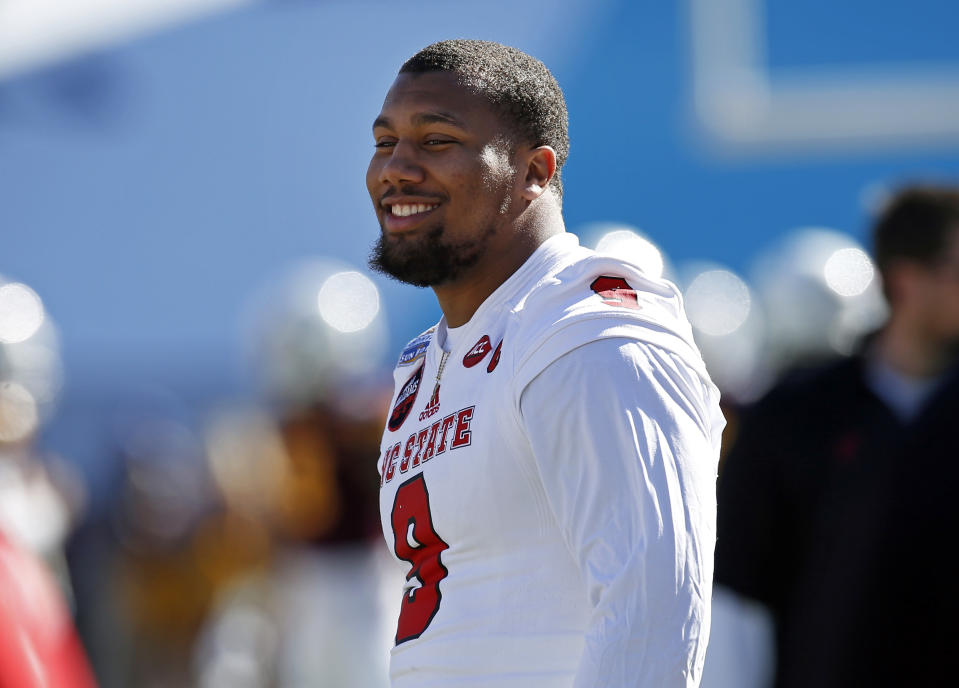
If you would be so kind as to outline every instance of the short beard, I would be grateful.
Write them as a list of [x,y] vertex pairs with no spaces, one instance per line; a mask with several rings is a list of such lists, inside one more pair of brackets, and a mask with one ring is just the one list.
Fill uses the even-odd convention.
[[420,287],[435,286],[456,280],[465,271],[478,263],[488,239],[496,230],[491,225],[478,239],[457,243],[446,243],[442,241],[443,227],[436,227],[420,239],[411,239],[402,236],[390,239],[385,233],[381,233],[369,256],[369,268],[403,282]]

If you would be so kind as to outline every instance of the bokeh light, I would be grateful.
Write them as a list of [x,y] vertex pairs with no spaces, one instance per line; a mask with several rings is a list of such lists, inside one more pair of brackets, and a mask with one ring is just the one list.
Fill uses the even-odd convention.
[[754,400],[767,388],[769,377],[765,364],[765,318],[748,283],[740,276],[719,264],[698,261],[684,264],[680,269],[686,304],[687,316],[693,326],[695,339],[712,380],[722,389],[723,395],[742,403]]
[[664,270],[664,259],[661,251],[653,242],[630,229],[621,229],[608,232],[602,235],[596,245],[596,251],[627,259],[637,264],[648,274],[655,277],[662,277]]
[[321,258],[301,261],[270,280],[246,305],[241,339],[248,348],[249,363],[269,399],[285,404],[297,405],[310,404],[332,386],[347,380],[368,375],[382,365],[389,337],[378,289],[367,277],[338,261]]
[[749,315],[752,301],[749,288],[743,280],[731,271],[720,269],[704,271],[693,279],[685,293],[687,314],[692,325],[697,329],[709,335],[716,336],[728,335],[736,331],[746,320]]
[[356,271],[347,271],[334,274],[325,280],[318,294],[318,305],[321,316],[325,322],[338,331],[346,333],[358,332],[369,326],[379,312],[380,301],[378,290],[370,279]]
[[599,253],[610,255],[628,261],[641,268],[647,275],[657,278],[675,279],[669,258],[656,242],[647,233],[635,226],[619,222],[591,222],[576,228],[575,233],[579,236],[581,245],[592,248]]
[[9,343],[17,343],[25,341],[34,335],[40,327],[44,319],[44,310],[42,302],[38,295],[27,285],[20,283],[9,283],[0,286],[0,342]]
[[755,264],[755,280],[768,321],[769,346],[767,351],[774,369],[781,370],[795,364],[841,353],[850,353],[865,334],[879,326],[887,312],[872,262],[860,244],[847,234],[823,227],[808,227],[794,230],[776,245],[760,255]]
[[42,420],[48,419],[54,410],[63,386],[64,376],[63,363],[60,352],[60,335],[50,315],[46,313],[38,330],[29,339],[16,343],[0,343],[0,359],[3,363],[0,367],[0,379],[16,382],[26,388],[35,399]]
[[823,269],[824,278],[828,286],[839,295],[845,297],[857,296],[866,291],[873,279],[875,273],[871,259],[862,249],[850,247],[837,250],[827,259]]
[[39,420],[36,401],[26,388],[16,382],[0,382],[0,442],[9,443],[19,442],[29,437],[37,428]]

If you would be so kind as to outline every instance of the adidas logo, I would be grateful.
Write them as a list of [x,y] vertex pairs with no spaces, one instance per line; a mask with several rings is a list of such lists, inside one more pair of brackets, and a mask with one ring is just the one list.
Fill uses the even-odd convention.
[[419,416],[419,420],[422,421],[427,419],[438,413],[440,407],[439,396],[439,386],[438,384],[425,408]]

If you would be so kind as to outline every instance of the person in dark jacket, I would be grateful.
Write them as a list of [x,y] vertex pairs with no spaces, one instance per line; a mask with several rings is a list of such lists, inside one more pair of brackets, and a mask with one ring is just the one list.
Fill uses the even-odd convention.
[[[887,205],[874,228],[875,257],[890,308],[889,320],[853,357],[790,376],[745,414],[741,430],[720,474],[714,608],[715,633],[742,634],[744,643],[762,644],[763,624],[728,623],[731,598],[742,602],[741,610],[765,610],[773,631],[774,664],[772,684],[778,688],[873,686],[937,686],[953,684],[955,670],[947,659],[956,642],[959,596],[948,562],[959,525],[959,188],[911,187],[901,190]],[[763,684],[746,665],[729,672],[736,662],[719,656],[714,662],[727,668],[726,676],[710,676],[712,658],[708,658],[703,688],[738,687]],[[736,646],[727,639],[710,647],[710,652]]]

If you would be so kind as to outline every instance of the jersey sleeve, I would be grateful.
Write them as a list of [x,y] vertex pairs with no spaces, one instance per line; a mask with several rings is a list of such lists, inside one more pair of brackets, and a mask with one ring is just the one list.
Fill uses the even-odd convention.
[[581,573],[591,615],[575,683],[576,688],[622,687],[626,686],[689,687],[698,685],[709,632],[709,605],[715,535],[715,490],[718,431],[723,427],[714,388],[677,355],[648,342],[607,337],[581,345],[553,361],[526,386],[520,397],[520,413],[547,498],[566,544]]

